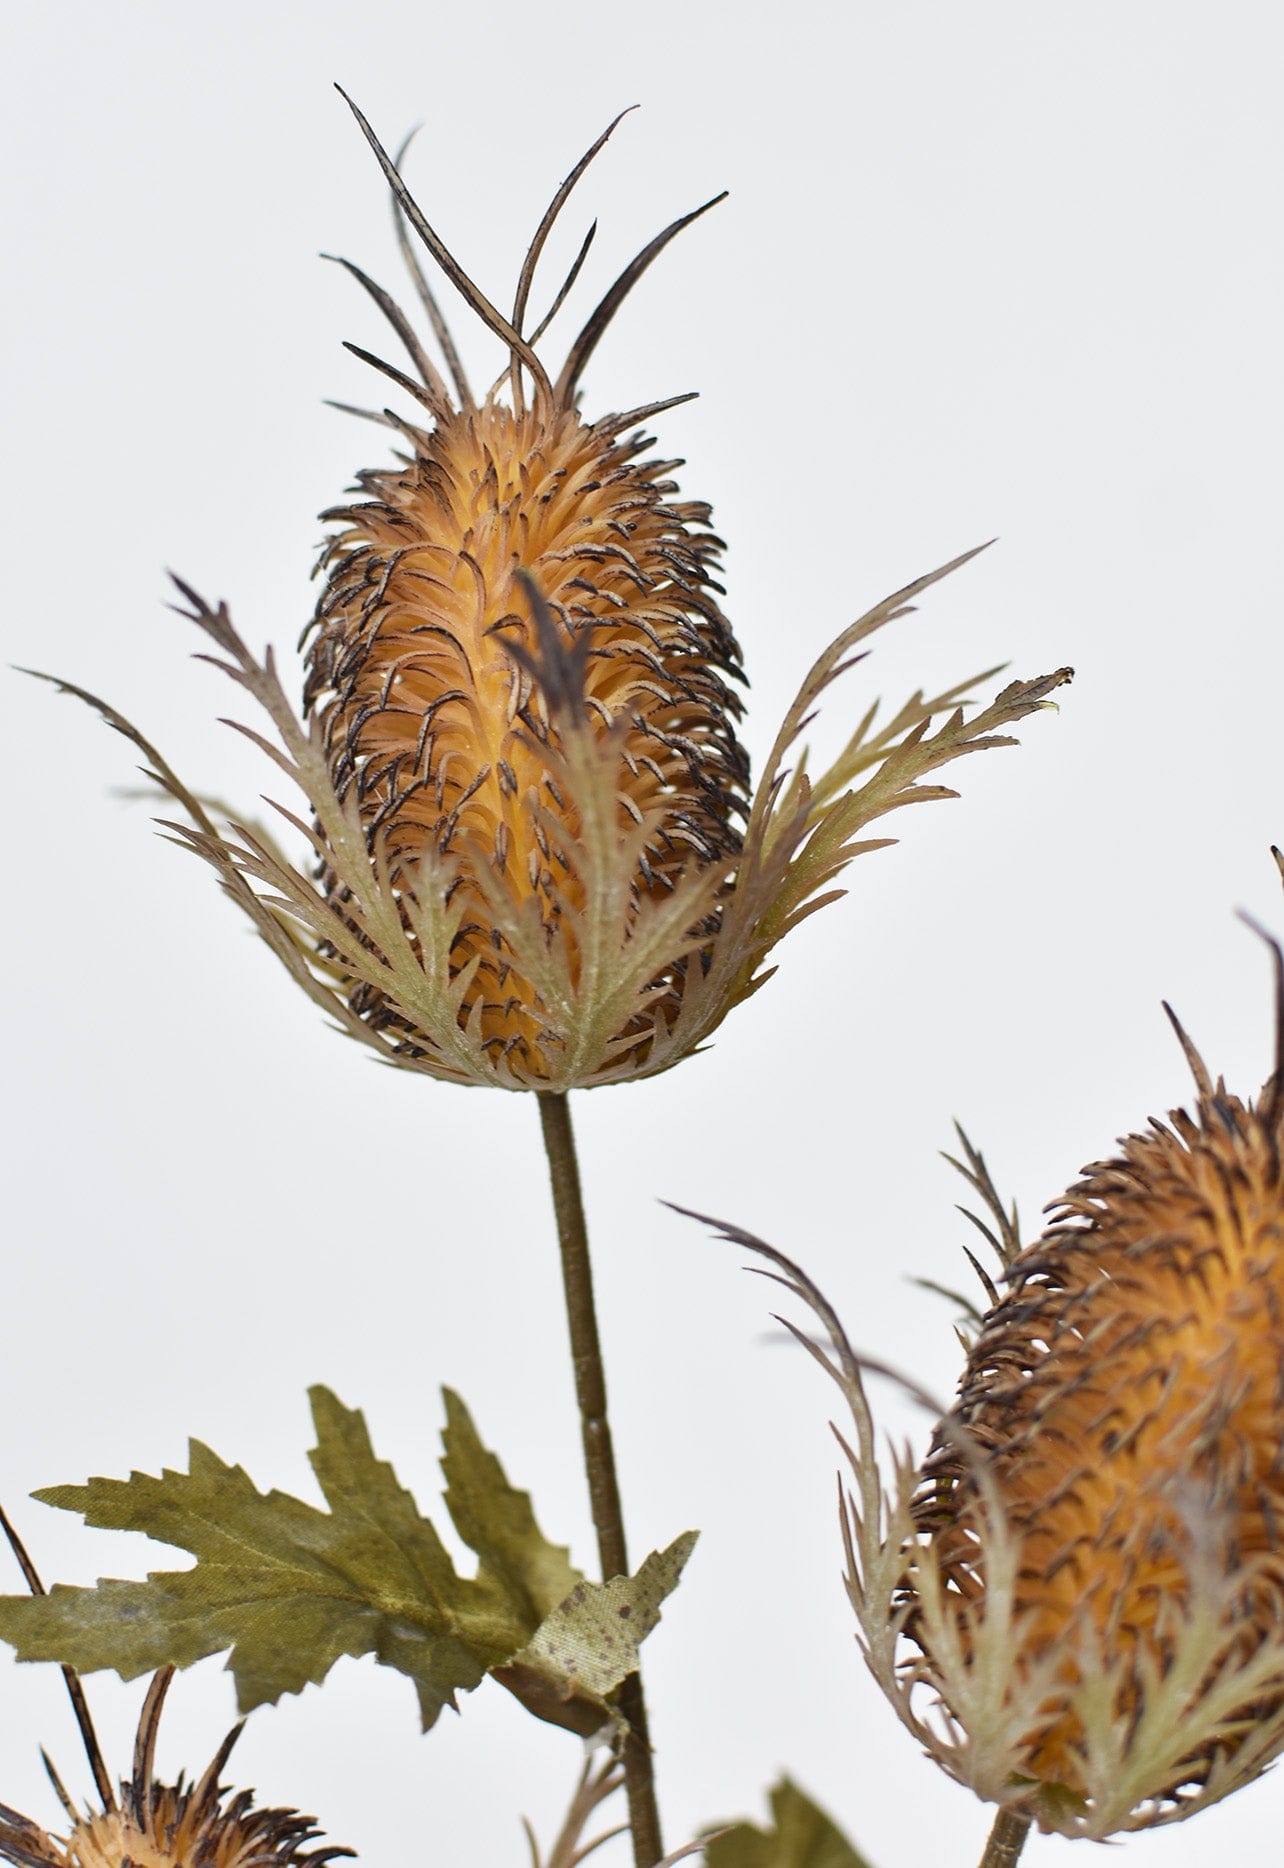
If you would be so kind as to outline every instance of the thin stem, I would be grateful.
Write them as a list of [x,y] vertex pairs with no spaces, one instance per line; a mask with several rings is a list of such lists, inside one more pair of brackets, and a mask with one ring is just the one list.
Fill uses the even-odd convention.
[[[567,1095],[539,1092],[538,1099],[554,1203],[586,1472],[603,1580],[629,1573],[622,1510],[607,1410],[605,1374],[595,1310],[590,1253]],[[616,1701],[630,1729],[622,1754],[636,1868],[655,1868],[663,1853],[641,1672],[631,1674],[620,1686]]]
[[1021,1854],[1031,1825],[1031,1818],[1011,1810],[1001,1809],[996,1816],[979,1868],[1013,1868]]
[[546,1860],[542,1861],[533,1835],[527,1826],[532,1855],[533,1868],[575,1868],[607,1841],[624,1831],[625,1824],[606,1831],[587,1844],[581,1843],[584,1829],[598,1807],[623,1785],[622,1771],[618,1760],[611,1756],[595,1772],[591,1756],[585,1763],[561,1829]]

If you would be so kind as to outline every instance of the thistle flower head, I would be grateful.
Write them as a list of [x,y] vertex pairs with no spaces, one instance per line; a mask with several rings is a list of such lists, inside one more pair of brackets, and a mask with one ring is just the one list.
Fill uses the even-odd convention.
[[[544,1083],[558,1076],[565,1040],[550,1022],[539,981],[547,949],[557,946],[569,995],[583,986],[591,893],[603,884],[622,893],[616,911],[632,940],[650,907],[688,899],[697,929],[714,932],[718,890],[741,846],[749,763],[736,737],[740,651],[714,596],[718,540],[707,530],[708,507],[672,499],[671,462],[643,460],[644,436],[622,437],[636,415],[588,425],[574,407],[581,358],[573,358],[556,387],[540,376],[526,408],[513,323],[513,407],[489,397],[475,405],[461,376],[458,411],[431,385],[432,431],[415,430],[413,461],[358,478],[366,499],[323,515],[337,526],[321,559],[328,578],[310,634],[305,710],[319,733],[337,802],[352,799],[413,941],[415,885],[427,862],[451,908],[450,972],[468,980],[452,1013],[480,1052],[523,1078]],[[690,957],[685,926],[623,1030],[629,1061],[641,1063],[680,1011],[682,973]],[[356,980],[349,1003],[373,1028],[393,1035],[401,1055],[433,1058],[435,1017],[419,1021],[395,994]],[[324,865],[326,894],[341,911],[354,897],[333,864]],[[598,824],[586,823],[583,789],[599,787]],[[533,967],[522,949],[540,947]]]
[[172,1668],[157,1674],[146,1698],[136,1738],[132,1777],[120,1784],[118,1797],[107,1783],[95,1750],[92,1755],[104,1807],[78,1813],[47,1757],[45,1762],[70,1824],[65,1835],[54,1836],[29,1819],[0,1804],[0,1859],[21,1868],[317,1868],[336,1857],[353,1855],[351,1848],[308,1848],[319,1835],[310,1818],[288,1809],[255,1808],[252,1791],[230,1793],[218,1780],[242,1727],[231,1731],[197,1783],[168,1786],[155,1782],[153,1767],[159,1719]]
[[960,1783],[1058,1833],[1097,1838],[1181,1819],[1254,1779],[1284,1750],[1284,1181],[1281,1170],[1284,1027],[1277,1015],[1277,1067],[1255,1104],[1231,1095],[1181,1033],[1197,1084],[1195,1106],[1122,1141],[1117,1158],[1090,1166],[1054,1207],[1045,1235],[1023,1250],[980,1156],[967,1145],[962,1170],[989,1206],[993,1223],[982,1227],[1004,1261],[1005,1290],[978,1321],[956,1405],[941,1420],[925,1464],[899,1455],[887,1480],[880,1471],[860,1363],[830,1306],[798,1266],[733,1227],[722,1231],[767,1257],[822,1321],[830,1347],[806,1344],[845,1391],[857,1432],[848,1451],[856,1481],[843,1505],[848,1588],[869,1667],[915,1739]]
[[[949,1771],[988,1798],[1030,1813],[1046,1829],[1098,1837],[1182,1818],[1253,1779],[1284,1749],[1284,1332],[1284,1192],[1280,1155],[1284,1048],[1259,1100],[1247,1104],[1215,1082],[1178,1026],[1196,1080],[1196,1105],[1123,1140],[1116,1158],[1091,1165],[1051,1210],[1053,1220],[1037,1244],[1019,1250],[1010,1226],[1003,1245],[1006,1289],[979,1324],[954,1409],[943,1419],[918,1479],[902,1470],[894,1515],[903,1573],[881,1578],[881,1610],[896,1631],[897,1658],[884,1651],[884,1682],[902,1715]],[[1000,1214],[982,1162],[974,1154],[967,1172]],[[868,1618],[876,1605],[852,1577]]]
[[[954,795],[923,777],[964,751],[1011,742],[1000,730],[1041,705],[1070,671],[1011,686],[977,716],[964,719],[961,686],[911,701],[878,730],[871,709],[837,761],[818,781],[783,766],[816,702],[862,641],[954,565],[918,580],[849,627],[816,663],[785,722],[755,794],[738,736],[740,651],[718,601],[718,541],[706,503],[678,498],[670,461],[651,460],[641,424],[686,395],[589,422],[579,411],[580,378],[620,303],[668,242],[705,208],[674,221],[637,254],[591,312],[555,376],[536,347],[584,262],[592,229],[546,317],[527,334],[532,283],[551,229],[613,123],[558,188],[524,258],[509,316],[489,300],[435,233],[370,126],[352,107],[391,187],[401,247],[445,365],[443,374],[389,293],[345,260],[405,346],[414,374],[357,351],[418,404],[423,420],[372,412],[404,445],[391,464],[358,475],[356,499],[322,515],[332,528],[319,561],[325,585],[307,632],[303,719],[288,701],[270,654],[256,661],[227,617],[180,584],[223,669],[267,709],[276,741],[252,735],[300,788],[306,808],[282,813],[312,846],[312,867],[298,869],[260,828],[235,821],[224,827],[130,723],[95,700],[110,722],[135,740],[188,821],[169,827],[209,862],[299,983],[347,1030],[398,1066],[464,1083],[555,1091],[659,1072],[699,1047],[731,1008],[763,982],[762,960],[856,853],[885,843],[859,835],[872,821],[906,802]],[[503,374],[484,396],[475,395],[418,257],[424,249],[505,351]]]

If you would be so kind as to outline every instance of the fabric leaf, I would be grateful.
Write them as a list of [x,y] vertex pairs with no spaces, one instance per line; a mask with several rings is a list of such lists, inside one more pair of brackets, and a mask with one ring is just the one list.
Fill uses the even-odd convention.
[[742,1821],[710,1838],[705,1849],[706,1868],[870,1868],[866,1859],[846,1839],[833,1822],[786,1776],[770,1792],[772,1823],[767,1831]]
[[[197,1561],[189,1570],[151,1573],[145,1582],[103,1580],[94,1588],[56,1586],[46,1597],[0,1597],[0,1633],[26,1660],[54,1660],[87,1672],[109,1667],[128,1679],[169,1662],[182,1667],[227,1648],[243,1712],[322,1680],[339,1657],[369,1654],[410,1677],[417,1689],[424,1729],[489,1672],[497,1672],[535,1712],[577,1729],[597,1729],[610,1715],[605,1699],[637,1664],[637,1643],[659,1617],[659,1603],[676,1582],[692,1537],[646,1560],[636,1577],[586,1585],[563,1549],[542,1537],[528,1496],[510,1485],[497,1458],[484,1446],[461,1399],[448,1392],[445,1443],[446,1502],[458,1532],[479,1559],[475,1577],[460,1576],[436,1531],[386,1462],[377,1459],[362,1415],[319,1386],[310,1392],[318,1442],[310,1458],[328,1510],[276,1491],[260,1493],[245,1472],[193,1440],[188,1470],[56,1487],[36,1495],[52,1505],[81,1512],[96,1527],[138,1531],[189,1552]],[[520,1693],[504,1670],[519,1657],[518,1680],[538,1681],[540,1692]]]
[[608,1702],[611,1694],[639,1665],[639,1645],[660,1620],[661,1604],[676,1586],[699,1533],[689,1530],[662,1552],[652,1552],[633,1576],[618,1576],[601,1583],[582,1581],[544,1621],[531,1640],[498,1676],[537,1715],[589,1737],[617,1716]]
[[451,1390],[444,1389],[447,1423],[443,1434],[444,1454],[440,1464],[447,1483],[444,1499],[460,1537],[479,1557],[485,1570],[502,1581],[512,1597],[523,1602],[532,1628],[561,1603],[582,1579],[564,1547],[550,1544],[538,1530],[529,1495],[510,1486],[499,1460],[484,1447],[463,1401]]

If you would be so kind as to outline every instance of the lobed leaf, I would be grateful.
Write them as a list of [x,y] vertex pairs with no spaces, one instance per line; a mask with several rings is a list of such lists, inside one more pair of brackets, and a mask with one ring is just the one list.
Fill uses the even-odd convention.
[[443,1497],[461,1539],[479,1556],[486,1571],[503,1582],[513,1599],[525,1602],[531,1627],[537,1627],[583,1580],[564,1547],[550,1544],[538,1529],[529,1495],[511,1486],[497,1457],[486,1449],[461,1398],[450,1389],[444,1389],[447,1423],[443,1434],[444,1454],[440,1464],[448,1485]]
[[786,1776],[770,1792],[772,1823],[766,1831],[743,1821],[711,1837],[705,1847],[706,1868],[870,1868],[866,1859],[851,1845],[830,1818]]
[[110,1667],[127,1679],[170,1663],[181,1668],[226,1648],[243,1712],[321,1681],[339,1657],[368,1655],[408,1676],[416,1686],[424,1729],[488,1674],[520,1661],[517,1679],[503,1679],[534,1712],[579,1730],[597,1730],[612,1716],[607,1698],[637,1664],[637,1645],[659,1618],[659,1603],[676,1582],[694,1534],[645,1562],[636,1576],[591,1586],[539,1529],[528,1495],[512,1486],[457,1395],[446,1393],[445,1500],[459,1534],[479,1560],[475,1577],[460,1576],[438,1534],[387,1462],[377,1459],[362,1415],[319,1386],[310,1391],[317,1442],[310,1458],[328,1510],[279,1492],[260,1493],[242,1468],[227,1464],[201,1442],[191,1441],[190,1469],[51,1488],[36,1496],[59,1508],[79,1511],[95,1527],[137,1531],[190,1553],[197,1560],[190,1570],[151,1573],[143,1583],[105,1579],[92,1588],[57,1586],[45,1597],[0,1597],[0,1633],[24,1660],[54,1660],[86,1673]]

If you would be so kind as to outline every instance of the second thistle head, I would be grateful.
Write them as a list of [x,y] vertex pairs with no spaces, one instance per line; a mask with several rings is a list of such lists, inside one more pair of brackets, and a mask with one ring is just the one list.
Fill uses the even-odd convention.
[[1006,1290],[980,1323],[953,1411],[943,1420],[911,1501],[912,1532],[896,1612],[914,1656],[902,1660],[899,1687],[907,1712],[926,1691],[939,1704],[934,1749],[950,1770],[988,1797],[1032,1814],[1044,1828],[1099,1837],[1182,1817],[1249,1781],[1284,1749],[1284,1183],[1281,1168],[1284,1051],[1278,1028],[1276,1068],[1256,1102],[1244,1102],[1212,1077],[1177,1025],[1196,1082],[1196,1104],[1123,1140],[1117,1157],[1092,1165],[1054,1206],[1052,1224],[1034,1246],[1007,1254]]
[[880,1469],[863,1370],[834,1310],[803,1271],[771,1247],[729,1226],[723,1234],[761,1254],[821,1321],[829,1347],[802,1338],[845,1392],[856,1431],[848,1450],[854,1477],[843,1508],[848,1588],[866,1661],[905,1726],[953,1779],[1049,1831],[1097,1839],[1184,1818],[1254,1779],[1284,1752],[1284,963],[1277,948],[1276,1066],[1257,1100],[1244,1102],[1213,1077],[1178,1026],[1196,1085],[1195,1105],[1124,1139],[1115,1158],[1091,1165],[1052,1208],[1052,1224],[1025,1249],[979,1155],[966,1143],[960,1168],[990,1209],[985,1231],[1003,1263],[1002,1292],[986,1279],[992,1307],[976,1321],[956,1404],[940,1421],[925,1463],[900,1455],[890,1475]]

